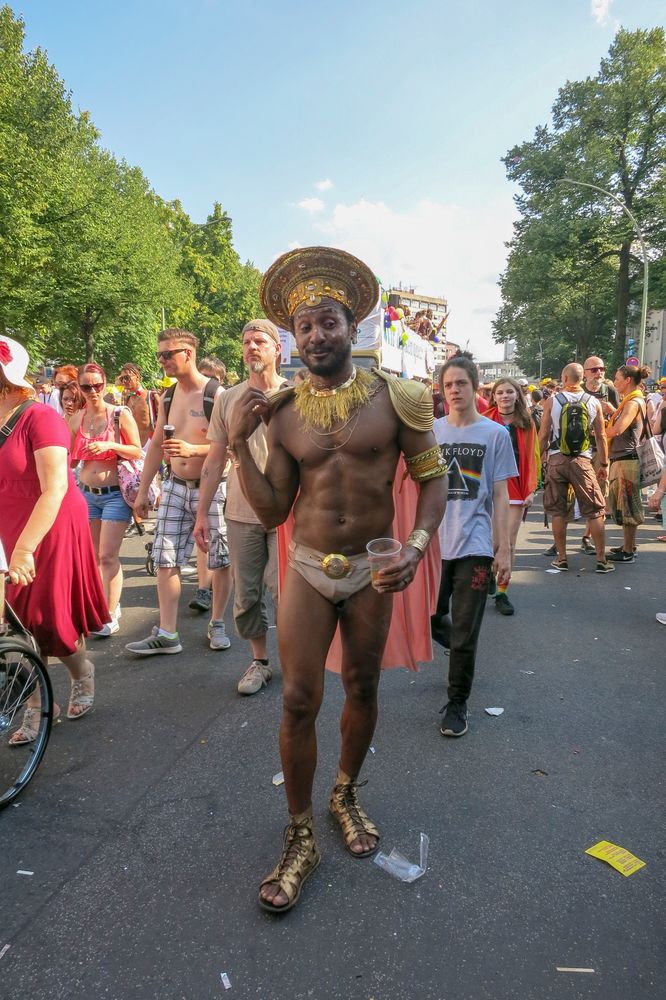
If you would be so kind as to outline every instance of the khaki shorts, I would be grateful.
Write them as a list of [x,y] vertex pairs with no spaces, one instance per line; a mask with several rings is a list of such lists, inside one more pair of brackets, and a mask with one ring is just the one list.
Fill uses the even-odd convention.
[[567,498],[569,486],[572,487],[580,508],[581,516],[587,519],[592,519],[605,516],[606,503],[595,475],[591,459],[583,456],[571,457],[556,453],[549,457],[547,469],[547,481],[544,493],[544,509],[548,514],[566,517],[568,505]]
[[612,515],[617,525],[625,524],[637,526],[644,523],[643,509],[640,488],[640,463],[637,459],[619,459],[611,462],[609,479],[610,485],[609,503]]

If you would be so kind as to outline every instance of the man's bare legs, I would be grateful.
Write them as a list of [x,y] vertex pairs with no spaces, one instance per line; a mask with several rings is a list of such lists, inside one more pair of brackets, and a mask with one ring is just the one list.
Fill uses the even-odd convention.
[[602,513],[599,517],[588,520],[588,532],[592,539],[595,546],[597,562],[605,562],[606,558],[605,549],[605,513]]
[[[283,680],[283,712],[280,730],[280,752],[290,815],[300,815],[310,808],[317,755],[315,723],[323,695],[325,659],[337,625],[337,610],[320,595],[293,569],[288,568],[278,611],[278,640]],[[276,907],[286,906],[288,898],[275,883],[268,883],[259,890],[261,898]]]
[[551,519],[552,521],[552,530],[554,541],[557,551],[557,556],[560,561],[566,559],[566,541],[567,521],[565,516],[553,514]]
[[177,622],[178,608],[181,591],[180,567],[157,567],[157,588],[160,617],[160,627],[166,632],[172,634],[177,631]]
[[211,616],[213,620],[219,621],[223,620],[230,594],[232,581],[230,567],[211,570],[210,577],[212,588],[212,609]]
[[[377,719],[377,690],[379,681],[381,660],[387,638],[392,609],[392,595],[380,594],[369,585],[347,601],[339,618],[343,646],[342,679],[346,697],[340,723],[342,741],[340,759],[340,768],[354,780],[358,777],[372,739]],[[349,845],[353,853],[364,854],[376,847],[376,838],[367,834],[362,834]]]

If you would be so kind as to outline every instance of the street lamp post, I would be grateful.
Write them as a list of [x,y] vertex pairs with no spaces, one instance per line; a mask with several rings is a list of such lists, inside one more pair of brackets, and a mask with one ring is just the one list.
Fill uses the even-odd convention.
[[556,183],[564,183],[576,186],[586,187],[592,189],[608,196],[618,205],[629,218],[633,225],[641,246],[643,258],[644,276],[640,327],[639,332],[639,365],[643,364],[647,318],[648,286],[648,276],[649,270],[647,249],[642,232],[635,217],[623,202],[612,192],[593,184],[568,178],[562,178]]

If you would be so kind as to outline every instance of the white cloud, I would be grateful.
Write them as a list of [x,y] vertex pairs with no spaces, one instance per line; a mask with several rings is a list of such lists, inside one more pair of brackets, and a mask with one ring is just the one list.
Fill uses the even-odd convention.
[[302,244],[296,241],[293,241],[288,244],[288,250],[294,250],[302,248]]
[[605,25],[609,17],[612,0],[590,0],[590,13],[599,25]]
[[319,198],[306,198],[298,203],[298,207],[311,214],[321,213],[325,207],[324,202]]
[[332,189],[334,185],[332,181],[328,178],[321,181],[316,182],[315,185],[316,188],[321,191],[326,191]]
[[496,282],[505,265],[507,252],[504,243],[511,238],[515,209],[508,189],[504,198],[485,202],[477,201],[469,206],[423,201],[403,211],[396,211],[383,202],[373,202],[362,199],[352,204],[339,203],[325,216],[317,219],[314,229],[317,234],[323,234],[325,243],[353,252],[371,266],[385,287],[391,284],[413,285],[417,292],[447,297],[451,315],[447,325],[449,339],[464,346],[467,341],[479,360],[501,358],[502,347],[492,341],[491,322],[500,304],[500,294]]

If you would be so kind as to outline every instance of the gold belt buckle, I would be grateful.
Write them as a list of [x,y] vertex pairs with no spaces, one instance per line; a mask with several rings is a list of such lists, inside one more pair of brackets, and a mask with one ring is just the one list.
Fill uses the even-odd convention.
[[351,571],[351,565],[349,560],[345,555],[336,553],[329,553],[321,561],[321,566],[324,573],[328,578],[336,580],[343,578],[349,575]]

